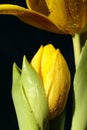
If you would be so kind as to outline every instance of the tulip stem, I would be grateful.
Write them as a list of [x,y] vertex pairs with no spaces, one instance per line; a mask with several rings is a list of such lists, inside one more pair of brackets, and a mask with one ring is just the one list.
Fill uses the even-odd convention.
[[80,35],[78,34],[74,34],[76,35],[72,36],[73,45],[74,53],[75,65],[76,69],[78,64],[78,63],[81,50],[80,39]]

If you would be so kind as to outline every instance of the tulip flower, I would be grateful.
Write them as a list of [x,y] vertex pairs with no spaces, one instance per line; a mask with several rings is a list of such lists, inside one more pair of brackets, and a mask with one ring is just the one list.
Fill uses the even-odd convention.
[[41,78],[41,80],[42,80],[46,95],[48,100],[49,110],[50,114],[49,112],[49,118],[52,119],[59,115],[63,110],[64,109],[66,104],[69,91],[70,87],[70,72],[66,62],[64,58],[59,49],[56,49],[50,44],[47,45],[43,47],[42,45],[34,56],[32,60],[31,59],[31,64],[35,69]]
[[[67,101],[67,99],[70,87],[70,74],[69,69],[66,62],[64,58],[58,49],[56,49],[50,44],[47,45],[43,47],[42,45],[40,48],[34,56],[30,63],[27,60],[25,56],[24,55],[22,70],[20,70],[18,66],[14,63],[13,68],[13,77],[12,92],[12,96],[16,112],[18,120],[18,122],[20,130],[29,130],[27,129],[37,130],[41,129],[42,130],[48,129],[48,119],[52,119],[58,116],[63,110]],[[62,122],[61,125],[63,125]]]
[[32,25],[41,29],[43,29],[52,32],[57,33],[72,34],[79,33],[84,30],[87,26],[87,0],[37,0],[26,0],[27,8],[22,7],[17,5],[7,4],[1,4],[0,7],[0,14],[8,14],[17,16],[19,19],[28,24]]

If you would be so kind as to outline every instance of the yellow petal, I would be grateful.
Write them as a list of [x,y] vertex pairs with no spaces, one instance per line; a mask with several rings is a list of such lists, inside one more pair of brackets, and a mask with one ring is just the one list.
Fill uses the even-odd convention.
[[54,22],[59,29],[64,31],[65,32],[71,33],[72,34],[80,30],[82,25],[82,20],[83,12],[82,14],[83,5],[83,1],[81,0],[75,0],[77,1],[73,0],[54,0],[56,1],[52,0],[45,0],[49,9],[50,12],[49,19]]
[[45,0],[26,0],[26,5],[27,3],[28,8],[30,8],[35,11],[39,12],[43,14],[48,15],[49,13]]
[[0,14],[2,14],[15,15],[16,16],[24,14],[27,10],[28,11],[29,10],[17,5],[7,4],[0,4]]
[[[56,51],[54,47],[50,44],[49,44],[45,46],[44,45],[43,52],[41,62],[41,71],[43,78],[43,83],[47,82],[46,81],[46,77],[49,72],[49,70],[50,70],[55,57],[55,53]],[[45,86],[44,85],[44,87],[45,87]]]
[[64,33],[58,29],[55,25],[55,24],[51,22],[48,18],[49,17],[47,17],[44,15],[30,9],[31,10],[22,7],[20,6],[8,4],[3,4],[1,5],[0,6],[0,14],[6,14],[13,15],[17,16],[20,20],[26,23],[35,27],[39,27],[38,28],[46,30],[51,32],[58,33]]
[[[63,23],[64,25],[67,21],[67,17],[65,5],[65,1],[63,0],[54,0],[56,1],[52,0],[45,0],[47,4],[48,8],[50,12],[50,16],[49,14],[50,20],[51,18],[54,22],[55,23],[56,23],[61,26],[63,26]],[[60,23],[60,21],[61,21],[61,22]]]
[[84,11],[83,16],[83,17],[82,30],[80,32],[82,33],[86,31],[87,33],[87,0],[84,0],[83,5],[84,3],[83,13]]
[[50,111],[49,117],[52,118],[53,118],[61,113],[62,110],[64,109],[68,95],[70,87],[70,73],[66,62],[60,51],[57,48],[57,50],[50,44],[46,45],[43,49],[43,51],[41,63],[41,74],[43,81],[44,86],[47,98],[48,98],[48,102]]
[[31,61],[31,64],[35,69],[38,73],[40,76],[41,70],[40,71],[41,67],[41,60],[42,56],[43,46],[41,44],[41,46],[37,52],[34,56]]
[[53,118],[58,115],[62,112],[65,106],[68,96],[68,95],[70,88],[70,73],[67,65],[65,60],[61,54],[59,50],[57,50],[56,53],[55,59],[53,64],[50,70],[50,73],[48,77],[51,75],[53,79],[49,82],[51,82],[50,90],[49,93],[51,94],[48,94],[48,99],[50,111],[50,118]]

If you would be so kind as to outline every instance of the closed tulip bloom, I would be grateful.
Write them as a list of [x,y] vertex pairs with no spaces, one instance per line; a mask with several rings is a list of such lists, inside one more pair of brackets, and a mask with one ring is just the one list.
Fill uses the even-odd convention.
[[35,55],[31,61],[31,65],[33,66],[40,76],[43,83],[43,84],[48,101],[49,109],[49,118],[52,119],[59,115],[63,110],[66,104],[68,95],[70,88],[70,72],[66,62],[64,58],[59,49],[56,49],[50,44],[47,45],[43,47],[42,45]]
[[28,8],[25,8],[17,5],[7,4],[1,4],[0,7],[0,14],[8,14],[17,16],[19,19],[26,23],[39,28],[42,29],[52,32],[56,33],[60,33],[71,34],[80,33],[86,30],[87,26],[87,0],[37,0],[26,0],[26,3]]

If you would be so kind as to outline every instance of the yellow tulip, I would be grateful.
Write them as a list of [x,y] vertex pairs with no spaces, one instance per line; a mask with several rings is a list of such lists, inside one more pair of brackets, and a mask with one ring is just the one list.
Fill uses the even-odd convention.
[[49,109],[49,118],[51,119],[59,115],[63,110],[66,104],[67,99],[70,87],[70,72],[66,62],[64,58],[59,49],[56,49],[50,44],[47,45],[43,47],[42,45],[39,49],[31,61],[31,65],[33,66],[40,76],[43,83],[43,84],[48,101]]
[[83,30],[87,28],[87,0],[37,0],[26,0],[26,3],[28,8],[25,8],[17,5],[7,4],[1,4],[0,7],[0,14],[8,14],[17,16],[19,19],[26,23],[39,28],[42,29],[52,32],[57,33],[61,33],[70,34],[79,33],[83,31]]

